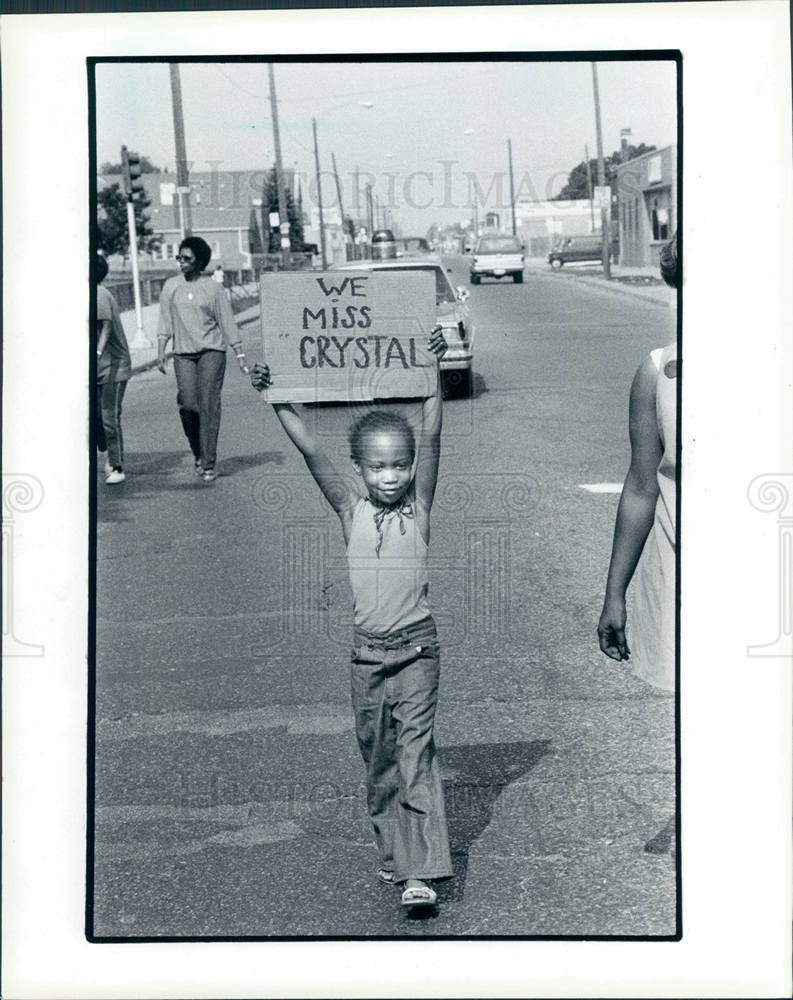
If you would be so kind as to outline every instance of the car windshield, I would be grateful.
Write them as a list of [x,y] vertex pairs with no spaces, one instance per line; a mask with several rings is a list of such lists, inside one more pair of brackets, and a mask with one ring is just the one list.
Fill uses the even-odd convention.
[[498,253],[521,252],[521,245],[517,238],[513,237],[488,237],[480,240],[476,249],[476,253]]
[[420,238],[404,238],[400,241],[406,253],[407,252],[416,252],[420,251],[425,252],[429,252],[430,248],[426,239]]
[[442,268],[435,266],[430,267],[390,268],[372,268],[372,270],[387,271],[402,271],[408,273],[424,272],[434,274],[436,287],[436,305],[446,302],[455,302],[455,295],[454,291],[451,287]]

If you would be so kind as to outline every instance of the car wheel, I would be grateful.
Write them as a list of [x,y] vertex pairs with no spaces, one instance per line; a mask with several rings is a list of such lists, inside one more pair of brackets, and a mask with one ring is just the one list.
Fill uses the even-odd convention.
[[471,368],[458,372],[459,378],[458,391],[461,396],[470,396],[472,387],[472,373]]
[[449,398],[470,395],[472,382],[471,369],[463,370],[451,370],[443,373],[442,380],[442,390],[444,398]]
[[524,276],[522,272],[513,273],[513,279],[514,283],[522,283]]
[[474,285],[478,285],[480,282],[480,276],[475,274],[471,274],[470,279],[471,284]]
[[553,270],[559,270],[562,266],[563,262],[560,258],[553,258],[550,263]]

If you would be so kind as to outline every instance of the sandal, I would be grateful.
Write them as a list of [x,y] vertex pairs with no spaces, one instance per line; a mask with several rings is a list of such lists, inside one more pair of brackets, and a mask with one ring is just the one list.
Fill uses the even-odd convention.
[[437,896],[434,890],[427,886],[406,888],[403,892],[401,898],[402,905],[406,907],[425,906],[434,906],[437,900]]
[[377,876],[380,881],[387,884],[394,884],[394,872],[391,870],[380,868],[377,872]]

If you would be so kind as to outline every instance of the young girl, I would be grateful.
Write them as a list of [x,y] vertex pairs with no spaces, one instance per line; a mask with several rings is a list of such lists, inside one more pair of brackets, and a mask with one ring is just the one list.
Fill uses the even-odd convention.
[[[357,739],[367,770],[367,803],[380,855],[379,879],[402,886],[402,904],[407,907],[435,905],[436,894],[426,881],[452,876],[443,794],[433,735],[439,676],[439,651],[436,627],[427,605],[430,514],[437,478],[442,417],[440,388],[436,363],[435,392],[422,402],[422,424],[417,443],[408,420],[390,410],[372,410],[355,424],[349,436],[353,468],[362,481],[364,496],[350,490],[292,404],[273,404],[287,435],[301,452],[321,491],[340,518],[346,547],[354,602],[354,629],[351,682]],[[255,364],[250,380],[258,391],[272,384],[268,365]],[[447,348],[439,327],[435,327],[427,344],[438,359]]]

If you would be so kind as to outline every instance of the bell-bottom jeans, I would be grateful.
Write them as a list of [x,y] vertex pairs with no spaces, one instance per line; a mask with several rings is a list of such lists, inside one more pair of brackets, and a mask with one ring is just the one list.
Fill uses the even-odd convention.
[[382,868],[393,871],[396,883],[410,878],[431,879],[448,877],[453,874],[448,837],[442,785],[433,734],[440,666],[437,635],[432,618],[388,635],[377,635],[355,627],[351,672],[352,697],[358,742],[367,770],[367,803],[375,834]]

